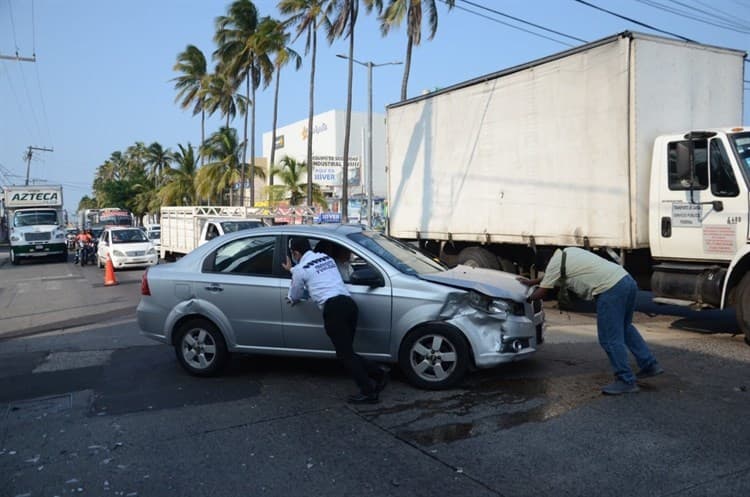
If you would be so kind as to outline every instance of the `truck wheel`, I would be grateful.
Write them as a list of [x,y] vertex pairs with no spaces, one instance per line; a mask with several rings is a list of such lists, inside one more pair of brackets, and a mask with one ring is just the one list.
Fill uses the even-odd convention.
[[401,344],[399,355],[399,365],[410,383],[420,388],[435,390],[449,388],[461,380],[469,367],[470,355],[470,348],[463,334],[449,325],[431,324],[416,329],[409,333]]
[[18,259],[15,255],[13,250],[11,248],[9,251],[9,255],[10,261],[12,265],[17,265],[19,264],[19,260]]
[[457,263],[473,267],[496,269],[500,269],[500,266],[497,257],[486,249],[479,247],[469,247],[462,250],[459,254]]
[[750,346],[750,273],[747,273],[740,282],[737,288],[736,313],[737,321],[740,329],[745,335],[745,342]]
[[213,376],[219,373],[226,364],[229,356],[224,338],[218,328],[211,322],[202,318],[195,318],[187,321],[180,326],[175,344],[176,356],[181,365],[191,374],[197,376]]

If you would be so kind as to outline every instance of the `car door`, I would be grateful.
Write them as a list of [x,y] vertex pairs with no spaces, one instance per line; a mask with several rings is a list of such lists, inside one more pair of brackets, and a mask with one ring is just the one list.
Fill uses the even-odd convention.
[[[346,283],[347,288],[357,304],[359,313],[357,329],[354,342],[354,351],[376,355],[387,355],[390,349],[391,323],[391,288],[387,275],[371,260],[367,260],[352,249],[352,264],[355,270],[374,270],[383,277],[384,286],[375,287]],[[311,298],[293,305],[284,305],[283,310],[284,332],[286,346],[294,349],[316,351],[334,351],[333,345],[324,330],[322,312]],[[309,237],[310,243],[313,248],[320,242],[321,238]],[[285,285],[287,292],[291,282],[291,277],[288,275]]]
[[111,242],[109,238],[110,231],[104,230],[100,236],[97,248],[97,256],[101,263],[106,263],[108,255],[109,246]]
[[678,165],[679,156],[691,145],[687,140],[667,143],[668,162],[662,184],[657,192],[660,196],[659,208],[660,214],[660,230],[658,238],[652,241],[654,255],[676,259],[717,261],[730,259],[747,238],[746,223],[742,223],[747,211],[747,200],[740,192],[739,182],[743,177],[730,158],[727,146],[719,137],[693,140],[695,180],[693,184],[681,176]]
[[286,295],[285,280],[274,267],[281,265],[277,255],[281,250],[279,236],[266,234],[261,236],[250,236],[232,240],[220,246],[204,260],[200,282],[196,286],[196,296],[215,306],[227,319],[231,327],[237,347],[251,347],[278,348],[284,346],[284,340],[281,311],[283,299]]

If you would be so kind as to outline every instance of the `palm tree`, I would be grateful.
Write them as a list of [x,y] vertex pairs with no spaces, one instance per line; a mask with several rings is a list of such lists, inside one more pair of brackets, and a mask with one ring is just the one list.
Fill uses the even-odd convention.
[[153,179],[154,189],[158,189],[162,179],[164,171],[170,167],[170,164],[173,160],[173,155],[169,148],[164,149],[161,144],[157,142],[153,142],[145,151],[145,164],[149,169],[151,178]]
[[207,83],[206,79],[207,75],[207,65],[205,56],[198,48],[193,45],[188,45],[185,50],[177,55],[177,62],[172,69],[183,74],[173,79],[175,82],[175,88],[178,92],[176,97],[176,101],[180,101],[180,106],[185,109],[193,105],[193,115],[201,112],[201,146],[205,140],[205,111],[204,104],[206,96],[205,90]]
[[[381,32],[385,36],[393,26],[400,25],[406,18],[407,30],[407,45],[401,91],[401,100],[407,100],[407,88],[410,70],[412,50],[414,45],[420,45],[423,14],[424,9],[428,12],[429,39],[434,38],[438,24],[438,15],[436,5],[436,0],[390,0],[390,3],[381,16]],[[442,0],[450,9],[454,8],[455,0]]]
[[[289,156],[285,156],[279,162],[279,166],[273,166],[270,174],[279,176],[280,184],[269,187],[269,199],[288,197],[290,206],[296,206],[301,204],[302,200],[306,199],[306,189],[307,183],[303,176],[307,176],[307,165],[303,162],[298,162]],[[313,184],[313,195],[312,200],[307,202],[307,205],[312,205],[316,202],[323,205],[326,205],[326,199],[318,184]]]
[[230,77],[226,74],[221,66],[217,66],[216,70],[217,71],[207,76],[207,82],[204,92],[205,98],[204,107],[209,116],[212,116],[216,111],[220,111],[221,115],[226,118],[225,127],[229,127],[229,123],[237,114],[239,110],[244,109],[244,97],[238,95]]
[[191,205],[195,204],[197,199],[196,188],[196,179],[198,170],[197,160],[193,146],[189,143],[185,146],[178,144],[178,151],[175,152],[173,158],[176,168],[168,168],[165,173],[166,184],[158,191],[158,196],[163,205]]
[[[261,50],[263,43],[257,36],[258,22],[258,11],[250,0],[235,0],[229,7],[227,16],[221,16],[216,19],[216,28],[215,41],[218,47],[214,55],[225,67],[226,72],[237,86],[244,78],[246,85],[247,104],[252,105],[250,144],[251,142],[251,178],[250,183],[251,205],[254,205],[255,138],[255,92],[263,81],[268,86],[273,72],[273,66],[268,55]],[[240,195],[240,202],[244,205],[245,168],[248,137],[248,113],[245,112],[244,134],[241,173],[241,182],[243,186]]]
[[[230,190],[240,178],[240,170],[245,168],[241,160],[243,145],[238,139],[237,133],[234,128],[222,127],[208,138],[200,153],[208,158],[209,163],[199,169],[196,176],[196,190],[199,195],[206,198],[221,197],[226,190]],[[265,173],[261,168],[256,166],[255,174],[265,179]]]
[[315,75],[317,42],[317,31],[320,26],[329,31],[330,22],[326,11],[332,0],[280,0],[278,8],[281,13],[290,16],[284,23],[290,25],[296,25],[296,33],[295,40],[304,33],[306,34],[305,55],[311,52],[311,62],[309,96],[309,105],[307,143],[307,157],[306,164],[310,165],[307,171],[307,199],[312,199],[313,195],[312,168],[312,153]]
[[[273,119],[271,145],[269,165],[269,172],[275,163],[276,139],[279,89],[280,85],[280,73],[282,68],[290,62],[294,62],[296,71],[300,68],[302,63],[302,59],[299,54],[289,46],[290,35],[286,30],[285,24],[270,17],[265,17],[261,23],[258,32],[259,38],[267,44],[265,52],[274,53],[275,81]],[[270,173],[269,178],[269,185],[273,185],[274,175]]]
[[[342,222],[347,222],[348,216],[348,163],[351,129],[352,95],[354,54],[354,36],[359,7],[359,0],[341,0],[332,5],[337,9],[336,16],[328,33],[329,42],[344,36],[348,38],[349,42],[347,92],[347,100],[342,171],[342,195],[341,208]],[[366,0],[365,2],[368,13],[375,7],[379,12],[382,7],[382,0]]]

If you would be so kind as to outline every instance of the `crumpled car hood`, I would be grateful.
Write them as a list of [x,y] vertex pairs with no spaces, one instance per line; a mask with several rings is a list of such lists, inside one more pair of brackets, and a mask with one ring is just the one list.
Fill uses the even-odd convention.
[[527,286],[517,281],[517,275],[497,270],[459,265],[445,272],[419,275],[421,279],[458,288],[475,291],[493,298],[507,299],[520,302],[525,300],[529,290]]

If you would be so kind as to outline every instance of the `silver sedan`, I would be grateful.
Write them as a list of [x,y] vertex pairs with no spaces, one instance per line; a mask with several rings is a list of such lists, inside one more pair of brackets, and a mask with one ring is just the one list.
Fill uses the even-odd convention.
[[144,335],[175,347],[177,359],[188,372],[202,377],[217,374],[228,361],[230,353],[257,353],[284,356],[335,357],[333,346],[323,328],[321,312],[311,300],[290,307],[285,300],[290,283],[290,274],[281,267],[289,252],[289,237],[307,236],[313,249],[334,246],[346,248],[351,254],[342,275],[360,311],[354,350],[376,361],[398,364],[410,382],[419,387],[437,390],[455,385],[471,367],[486,368],[531,357],[543,340],[544,313],[540,302],[527,303],[528,289],[508,273],[464,266],[449,269],[405,243],[353,225],[267,227],[224,235],[206,243],[173,264],[152,267],[143,275],[141,300],[137,310],[137,321]]

